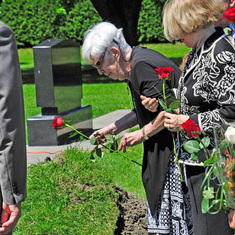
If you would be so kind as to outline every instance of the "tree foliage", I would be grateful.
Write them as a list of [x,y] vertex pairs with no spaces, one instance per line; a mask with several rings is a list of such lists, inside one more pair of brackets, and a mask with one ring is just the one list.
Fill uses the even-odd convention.
[[162,17],[162,10],[165,3],[165,0],[160,0],[162,1],[156,0],[143,0],[140,13],[138,25],[138,40],[140,43],[153,42],[159,42],[164,41],[166,40],[163,34]]
[[[165,0],[32,0],[3,0],[0,7],[0,19],[12,28],[16,36],[18,46],[23,47],[31,47],[49,38],[64,38],[78,41],[82,43],[84,33],[90,26],[103,20],[107,20],[113,23],[118,27],[122,27],[127,40],[131,45],[135,45],[139,43],[164,41],[161,19],[161,13]],[[99,14],[92,3],[100,4],[96,8],[99,10]]]

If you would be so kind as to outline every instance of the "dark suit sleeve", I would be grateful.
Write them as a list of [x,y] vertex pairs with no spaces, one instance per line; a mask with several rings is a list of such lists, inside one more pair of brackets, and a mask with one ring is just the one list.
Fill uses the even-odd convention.
[[0,69],[0,184],[3,201],[8,204],[16,204],[26,199],[26,174],[27,166],[26,162],[25,123],[23,100],[22,81],[15,37],[11,29],[0,21],[0,60],[1,64]]

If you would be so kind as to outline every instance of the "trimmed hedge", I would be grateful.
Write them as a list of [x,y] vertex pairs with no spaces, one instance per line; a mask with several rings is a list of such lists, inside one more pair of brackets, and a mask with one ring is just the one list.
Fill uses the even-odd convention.
[[[2,2],[1,7],[0,19],[11,27],[16,35],[17,41],[19,47],[31,47],[49,38],[63,38],[75,40],[81,43],[85,31],[93,24],[101,21],[101,18],[93,6],[90,0],[6,0]],[[152,42],[158,42],[165,41],[161,23],[161,12],[165,0],[143,0],[138,26],[139,43]]]
[[166,41],[166,40],[163,33],[162,18],[162,10],[165,3],[165,0],[143,0],[140,13],[138,25],[138,40],[140,43],[161,42]]
[[49,0],[5,0],[1,6],[1,20],[10,26],[14,32],[17,39],[18,46],[28,46],[35,45],[47,38],[52,38],[57,29],[54,25],[57,17],[55,13],[58,6],[54,3],[57,1]]
[[60,37],[68,39],[74,39],[80,42],[82,42],[83,36],[85,32],[89,27],[95,23],[102,21],[101,17],[99,15],[93,6],[90,0],[85,0],[84,1],[80,1],[80,2],[75,4],[73,9],[67,14],[66,20],[59,30],[60,34]]

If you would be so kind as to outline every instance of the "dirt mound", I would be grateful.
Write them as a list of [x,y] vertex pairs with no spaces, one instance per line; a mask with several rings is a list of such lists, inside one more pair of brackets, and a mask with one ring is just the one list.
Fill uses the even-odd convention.
[[148,234],[147,231],[147,225],[146,206],[146,202],[144,199],[140,198],[135,195],[125,191],[118,186],[116,186],[116,189],[119,194],[119,197],[117,202],[118,208],[119,206],[120,214],[118,220],[116,224],[117,228],[114,233],[115,235],[130,234]]

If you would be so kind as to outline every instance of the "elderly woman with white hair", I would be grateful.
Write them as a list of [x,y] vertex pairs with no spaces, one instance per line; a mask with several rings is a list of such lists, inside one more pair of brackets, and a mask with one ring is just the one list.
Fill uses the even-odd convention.
[[163,90],[163,81],[159,79],[155,69],[162,67],[170,67],[174,70],[171,74],[171,78],[166,85],[166,95],[170,95],[172,92],[170,88],[178,86],[178,78],[180,74],[179,68],[171,61],[159,53],[155,51],[140,47],[131,47],[127,43],[124,37],[121,29],[116,28],[113,24],[107,22],[103,22],[94,26],[85,33],[82,51],[83,59],[96,67],[100,75],[105,75],[115,80],[126,81],[130,88],[132,94],[134,109],[120,119],[98,131],[99,135],[98,140],[105,140],[104,136],[107,134],[115,135],[126,129],[139,124],[140,130],[124,134],[120,142],[119,150],[125,150],[127,146],[133,146],[143,142],[144,146],[144,152],[142,168],[142,178],[146,193],[147,199],[148,229],[149,234],[183,234],[192,234],[191,214],[190,205],[188,201],[189,195],[183,192],[180,177],[179,169],[174,159],[172,137],[170,132],[163,125],[162,119],[165,111],[161,110],[155,113],[149,111],[155,108],[156,102],[149,106],[147,111],[142,104],[140,96],[145,97],[147,96],[156,99],[160,98]]

